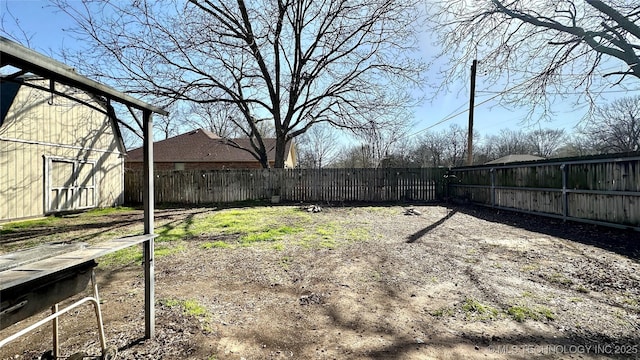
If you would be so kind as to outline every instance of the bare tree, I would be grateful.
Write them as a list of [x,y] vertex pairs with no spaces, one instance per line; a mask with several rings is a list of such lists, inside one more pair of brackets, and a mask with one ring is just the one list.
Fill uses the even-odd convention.
[[590,141],[599,153],[625,152],[640,151],[640,96],[634,97],[626,97],[615,100],[607,105],[597,107],[595,113],[581,131]]
[[260,123],[270,121],[276,138],[275,167],[284,167],[285,144],[318,123],[327,122],[338,128],[362,129],[391,110],[406,105],[410,99],[408,86],[420,83],[421,63],[412,58],[410,52],[415,46],[414,22],[419,15],[412,0],[359,0],[355,1],[271,0],[244,1],[204,0],[174,1],[173,7],[165,1],[143,0],[131,2],[82,0],[81,5],[65,0],[51,0],[78,22],[75,32],[87,45],[80,55],[69,58],[82,69],[88,63],[91,69],[109,69],[85,72],[107,82],[122,82],[134,93],[156,96],[168,102],[185,101],[201,104],[232,105],[240,116],[228,118],[251,143],[250,151],[267,168],[268,164]]
[[416,160],[420,165],[422,167],[436,167],[444,165],[443,163],[446,144],[447,140],[443,133],[427,132],[419,138],[415,154]]
[[560,129],[538,129],[525,134],[530,147],[531,153],[538,156],[547,158],[552,156],[563,144],[566,140],[566,136],[564,130]]
[[[414,155],[416,163],[422,167],[426,167],[449,166],[447,167],[461,166],[466,158],[467,144],[467,130],[457,124],[451,124],[448,128],[437,132],[427,132],[418,139],[415,146]],[[479,133],[473,132],[474,140],[479,137]]]
[[528,106],[532,112],[537,108],[545,110],[554,98],[568,92],[584,94],[593,106],[596,95],[606,87],[613,85],[625,86],[627,78],[632,79],[635,85],[640,77],[640,6],[636,0],[614,0],[605,2],[597,0],[549,0],[531,1],[509,0],[479,0],[471,2],[464,0],[428,1],[435,9],[430,18],[445,56],[452,62],[444,75],[444,87],[461,77],[467,76],[468,67],[473,59],[479,59],[484,83],[504,87],[502,102]]
[[[25,30],[20,21],[12,12],[9,6],[8,2],[4,2],[4,7],[0,13],[0,34],[2,34],[8,38],[23,44],[28,47],[31,47],[31,43],[34,36],[34,33],[29,32]],[[13,30],[9,29],[13,28]]]
[[385,160],[396,151],[397,146],[403,144],[403,140],[407,135],[409,125],[408,114],[399,113],[391,119],[384,121],[372,121],[365,127],[354,131],[356,138],[361,139],[361,144],[360,148],[362,152],[365,167],[371,167],[375,168],[382,167]]
[[242,116],[232,104],[196,103],[189,103],[185,115],[184,121],[192,128],[201,128],[206,129],[223,138],[234,138],[242,136],[242,131],[235,125]]
[[317,124],[311,128],[304,134],[299,137],[297,143],[299,152],[298,157],[300,166],[310,168],[321,168],[332,162],[338,154],[339,146],[339,139],[337,131],[325,124]]
[[493,144],[492,150],[494,151],[492,159],[496,159],[504,156],[516,154],[529,154],[533,151],[531,142],[528,139],[527,133],[521,130],[502,129],[498,134],[488,136],[485,141]]

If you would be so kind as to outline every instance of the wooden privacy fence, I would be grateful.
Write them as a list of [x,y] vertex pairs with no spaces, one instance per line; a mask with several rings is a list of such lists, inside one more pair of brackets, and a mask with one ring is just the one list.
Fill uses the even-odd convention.
[[[382,169],[260,169],[192,171],[156,171],[154,186],[156,203],[199,204],[271,199],[275,196],[279,196],[281,201],[294,202],[383,202],[406,201],[434,201],[443,197],[446,189],[446,169],[438,168],[386,168]],[[129,170],[125,172],[125,202],[131,204],[142,203],[143,175],[141,171]]]
[[499,208],[585,222],[640,230],[640,153],[634,153],[630,155],[606,158],[571,158],[515,164],[453,168],[448,175],[450,196],[463,197],[475,202]]

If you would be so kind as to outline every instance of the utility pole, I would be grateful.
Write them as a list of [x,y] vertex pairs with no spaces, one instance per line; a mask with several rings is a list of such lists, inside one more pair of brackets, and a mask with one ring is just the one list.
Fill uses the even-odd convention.
[[477,61],[478,60],[474,59],[471,66],[471,75],[469,115],[468,128],[467,156],[467,160],[466,164],[470,166],[473,162],[473,127],[474,113],[475,91],[476,73],[477,65]]

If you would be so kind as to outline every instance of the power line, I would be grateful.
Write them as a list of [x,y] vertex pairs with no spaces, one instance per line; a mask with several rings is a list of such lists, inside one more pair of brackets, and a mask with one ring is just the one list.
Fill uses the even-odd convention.
[[[456,117],[469,111],[469,109],[464,109],[464,110],[448,116],[429,126],[412,134],[407,135],[406,137],[411,137],[428,130],[434,127],[452,119]],[[502,93],[500,93],[485,100],[479,103],[474,105],[474,109],[481,105],[482,105],[502,95]],[[514,87],[520,86],[523,84],[521,84]],[[467,104],[463,104],[461,107],[465,105]],[[504,92],[509,91],[508,89]]]
[[[640,91],[640,89],[631,89],[627,90],[617,90],[601,91],[597,93],[599,94],[610,93],[616,93],[631,92]],[[584,92],[546,92],[546,94],[553,95],[577,95],[584,94]],[[504,92],[501,92],[497,91],[479,90],[478,93],[489,94],[500,94]],[[526,94],[525,93],[519,92],[511,92],[511,94],[522,95]]]

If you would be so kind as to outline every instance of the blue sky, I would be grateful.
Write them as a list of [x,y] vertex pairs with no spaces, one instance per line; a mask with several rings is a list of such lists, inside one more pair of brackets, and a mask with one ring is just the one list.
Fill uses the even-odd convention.
[[[73,47],[73,37],[63,30],[72,26],[71,20],[64,14],[47,5],[47,1],[35,0],[0,0],[0,13],[5,19],[5,29],[16,34],[20,39],[24,38],[17,27],[12,26],[14,21],[7,12],[7,8],[30,39],[29,47],[57,59],[56,53],[63,47]],[[586,111],[585,107],[574,108],[569,100],[554,105],[555,116],[553,121],[534,124],[523,122],[526,115],[526,109],[508,109],[497,105],[497,100],[488,100],[495,95],[483,85],[482,73],[478,74],[477,82],[476,104],[488,101],[476,107],[474,119],[475,130],[483,136],[497,132],[503,128],[518,129],[550,128],[563,129],[569,133],[574,132],[574,127],[583,117]],[[439,94],[433,101],[425,101],[414,113],[414,127],[410,133],[418,134],[424,131],[439,131],[447,128],[452,124],[458,124],[466,128],[468,117],[469,85],[467,79],[462,80],[453,86],[447,94]],[[425,60],[429,60],[438,52],[429,43],[428,35],[424,37],[420,54]],[[435,78],[435,74],[427,74],[427,78]],[[611,97],[618,95],[623,96],[631,94],[615,94]]]

